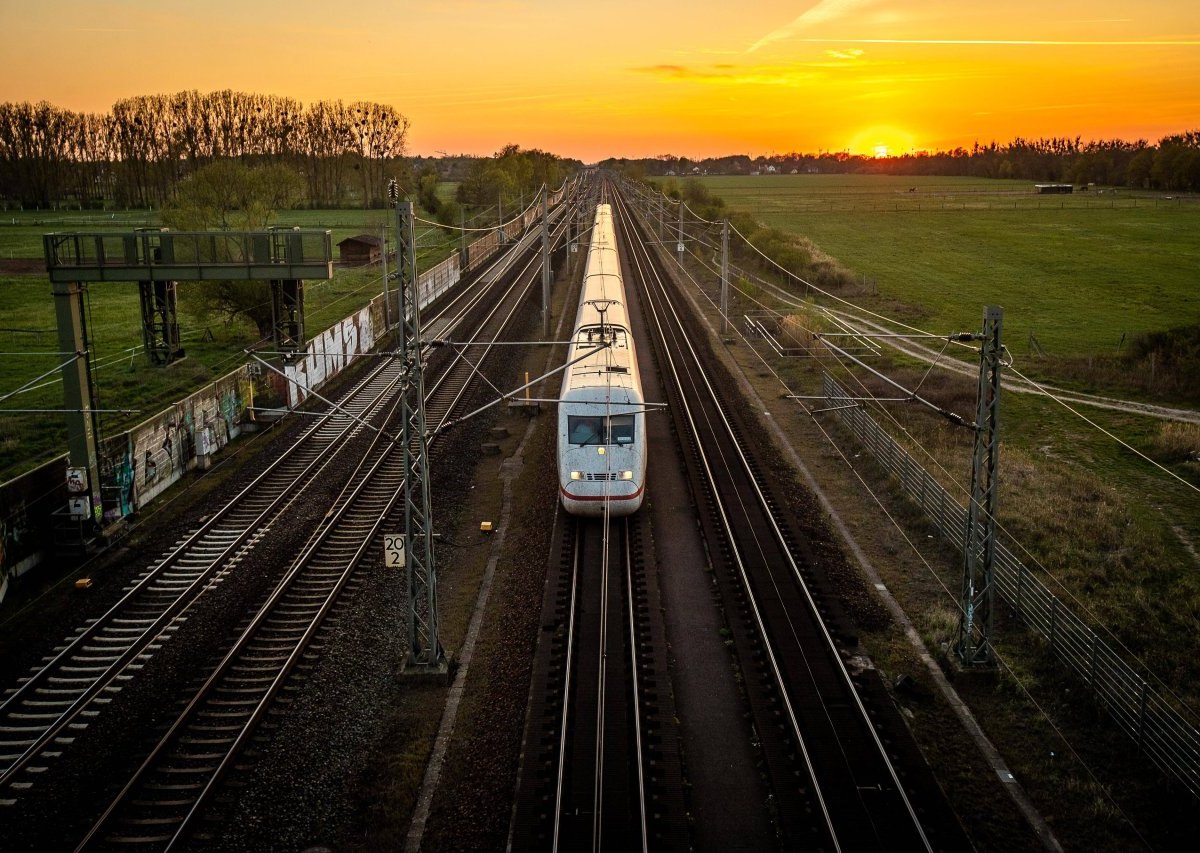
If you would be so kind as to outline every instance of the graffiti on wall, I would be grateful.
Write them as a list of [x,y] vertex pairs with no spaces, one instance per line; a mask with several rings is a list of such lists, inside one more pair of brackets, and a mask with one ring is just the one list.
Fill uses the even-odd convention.
[[461,278],[460,259],[456,253],[433,268],[420,275],[418,281],[419,303],[423,309],[456,284]]
[[128,432],[103,440],[99,459],[104,522],[128,516],[196,465],[199,458],[219,451],[238,435],[250,393],[250,379],[243,368],[218,380],[203,390],[179,402]]
[[376,337],[371,308],[366,307],[316,336],[307,345],[304,356],[284,368],[288,383],[288,404],[292,409],[302,403],[310,391],[318,388],[362,354],[370,351],[374,344]]

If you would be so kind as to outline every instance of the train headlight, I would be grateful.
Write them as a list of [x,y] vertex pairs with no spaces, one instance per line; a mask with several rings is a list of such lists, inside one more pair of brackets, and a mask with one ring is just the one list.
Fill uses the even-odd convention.
[[604,455],[607,449],[603,446],[598,446],[597,449],[598,455]]
[[632,480],[634,471],[630,470],[625,470],[620,472],[620,480]]
[[581,480],[583,475],[580,471],[570,471],[570,480],[575,481]]

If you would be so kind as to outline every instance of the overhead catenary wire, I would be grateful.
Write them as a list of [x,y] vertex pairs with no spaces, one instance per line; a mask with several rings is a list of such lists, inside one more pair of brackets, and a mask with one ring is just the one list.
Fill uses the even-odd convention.
[[1151,458],[1080,412],[1056,395],[1052,393],[1043,386],[1023,374],[1011,365],[1007,365],[1009,369],[1024,381],[1032,385],[1053,401],[1075,416],[1137,456],[1181,483],[1193,491],[1200,493],[1200,487],[1184,479],[1177,474]]
[[[962,604],[946,585],[898,522],[885,506],[823,426],[815,417],[810,420],[817,426],[829,444],[851,471],[920,561],[956,611],[961,612]],[[1095,772],[1032,695],[1009,662],[998,654],[998,658],[1012,680],[1049,723],[1059,741],[1063,743],[1100,789],[1103,795],[1125,819],[1133,830],[1144,841],[1137,827],[1098,779]],[[786,390],[790,390],[784,380],[752,345],[751,350],[762,364]],[[708,302],[716,307],[711,298],[686,269],[685,273]],[[809,414],[808,407],[799,402],[802,410]]]
[[[993,518],[996,527],[1005,536],[1006,540],[1018,549],[1066,599],[1070,601],[1080,612],[1088,617],[1092,626],[1101,633],[1128,659],[1137,663],[1144,673],[1191,715],[1195,715],[1174,689],[1138,654],[1132,651],[1124,641],[1117,637],[1110,627],[1051,570],[998,518]],[[888,408],[880,404],[879,398],[870,397],[870,392],[854,373],[843,365],[848,378],[859,386],[867,396],[865,400],[874,402],[876,410],[884,417],[892,422],[932,463],[942,474],[945,479],[953,484],[970,504],[972,498],[970,492],[963,483],[949,472],[941,462],[902,424],[894,416]],[[977,503],[977,509],[986,515],[986,508]]]
[[[489,227],[471,228],[430,220],[415,216],[413,217],[414,221],[430,226],[435,229],[443,229],[449,231],[465,233],[491,233],[520,221],[540,204],[541,193],[548,191],[544,182],[533,194],[533,201],[519,213],[505,221]],[[562,186],[552,192],[561,193],[567,188],[567,181]]]
[[68,360],[32,379],[16,389],[0,396],[0,402],[8,399],[27,390],[30,386],[51,375],[60,372],[80,358],[80,354],[72,354]]
[[[938,335],[889,317],[876,313],[817,286],[783,267],[759,249],[731,223],[730,227],[732,232],[737,234],[748,247],[779,271],[823,296],[834,300],[885,322],[928,337],[943,338],[947,336]],[[1014,374],[1046,396],[1058,403],[1087,424],[1194,491],[1200,492],[1200,488],[1189,482],[1152,459],[1075,409],[1044,386],[1031,379],[1007,364]],[[950,342],[964,346],[968,346],[960,337]]]
[[[1148,666],[1140,656],[1130,650],[1094,612],[1083,602],[1052,572],[1010,531],[997,518],[995,522],[998,528],[1039,570],[1045,574],[1064,595],[1091,619],[1092,623],[1106,636],[1130,659],[1138,662],[1149,677],[1178,702],[1186,708],[1186,705],[1170,686]],[[842,365],[848,377],[863,390],[863,400],[874,402],[876,409],[886,418],[896,425],[958,490],[970,502],[970,492],[960,480],[948,472],[939,460],[897,420],[891,412],[861,381],[835,354],[835,361]],[[684,272],[700,294],[716,308],[711,296],[685,267]],[[689,253],[706,269],[712,272],[713,268],[705,259],[693,252]],[[943,338],[947,336],[934,335],[914,327],[906,327],[925,335]],[[787,388],[786,384],[773,369],[772,372],[780,384]],[[801,404],[802,409],[811,415],[816,414]],[[761,362],[763,357],[751,346]],[[853,303],[839,299],[854,308]],[[799,403],[799,395],[788,395],[795,396]],[[984,511],[984,507],[979,507],[980,511]]]
[[[1168,692],[1173,696],[1175,695],[1174,691],[1170,690],[1170,687],[1165,685],[1162,680],[1152,673],[1148,667],[1147,668],[1144,661],[1140,661],[1140,657],[1133,655],[1123,643],[1113,635],[1111,631],[1108,626],[1104,625],[1103,621],[1100,621],[1096,616],[1096,614],[1091,613],[1089,609],[1085,606],[1082,606],[1082,603],[1066,588],[1062,582],[1057,580],[1059,579],[1052,574],[1052,573],[1045,569],[1046,566],[1040,565],[1040,561],[1034,559],[1034,563],[1040,567],[1046,574],[1053,579],[1056,584],[1058,588],[1062,589],[1077,605],[1079,605],[1082,610],[1090,615],[1093,620],[1093,624],[1097,624],[1100,625],[1100,630],[1104,631],[1106,636],[1107,635],[1112,638],[1121,649],[1128,655],[1132,656],[1134,660],[1139,660],[1146,669],[1147,672],[1151,672],[1152,676],[1158,683],[1163,685]],[[1017,540],[1013,536],[1009,531],[1005,530],[1001,524],[1001,528],[1004,533],[1021,548],[1021,550],[1028,554],[1028,549]],[[944,469],[941,464],[941,463],[937,461],[936,457],[932,456],[930,452],[923,447],[918,441],[917,445],[920,447],[927,457],[928,456],[936,464],[938,468],[942,469],[944,474]],[[960,491],[965,492],[965,487],[957,480],[952,476],[949,481],[955,482],[955,485],[959,485]],[[887,412],[886,407],[879,407],[891,420],[896,421],[891,414]],[[695,253],[692,253],[702,265],[706,266],[707,269],[710,269],[708,264],[704,263],[702,258],[695,256]],[[853,307],[857,307],[852,304],[846,300],[839,300]],[[697,284],[697,289],[700,289],[703,294],[703,288],[698,287],[698,282],[695,282],[694,278],[691,279]],[[900,428],[907,434],[907,429],[901,426]],[[923,332],[923,334],[928,334],[928,332]],[[705,294],[707,299],[707,293]],[[904,325],[903,323],[898,325]],[[909,325],[908,328],[912,328]],[[886,318],[880,318],[883,319],[888,319]],[[1176,695],[1176,699],[1178,698]],[[787,272],[786,270],[783,271]],[[857,377],[856,380],[857,383]]]

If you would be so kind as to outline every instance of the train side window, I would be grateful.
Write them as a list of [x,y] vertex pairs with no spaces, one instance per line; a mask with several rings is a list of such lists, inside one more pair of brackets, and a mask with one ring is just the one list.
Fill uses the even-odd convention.
[[598,416],[568,416],[568,439],[571,444],[583,445],[603,443],[603,419]]
[[631,413],[624,415],[615,415],[610,418],[610,442],[618,445],[628,445],[634,443],[634,417]]

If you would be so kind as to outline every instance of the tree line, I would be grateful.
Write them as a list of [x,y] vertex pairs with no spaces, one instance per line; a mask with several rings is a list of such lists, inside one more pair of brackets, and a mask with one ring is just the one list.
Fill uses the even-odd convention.
[[601,166],[636,170],[647,176],[706,174],[806,173],[964,176],[1126,187],[1136,189],[1200,192],[1200,129],[1162,137],[1155,145],[1141,139],[1133,142],[1116,139],[1084,141],[1081,137],[1017,138],[1006,144],[993,143],[936,152],[918,152],[886,157],[868,157],[841,152],[801,153],[753,157],[742,155],[697,159],[666,154],[651,158],[605,161]]
[[117,101],[106,115],[63,110],[47,102],[0,103],[0,196],[6,203],[20,206],[153,207],[167,204],[180,180],[211,162],[232,158],[251,166],[282,165],[302,176],[308,203],[315,207],[376,206],[385,204],[385,180],[403,170],[409,120],[389,105],[369,102],[320,101],[307,106],[291,98],[223,90],[209,93],[186,91],[171,95],[138,96]]

